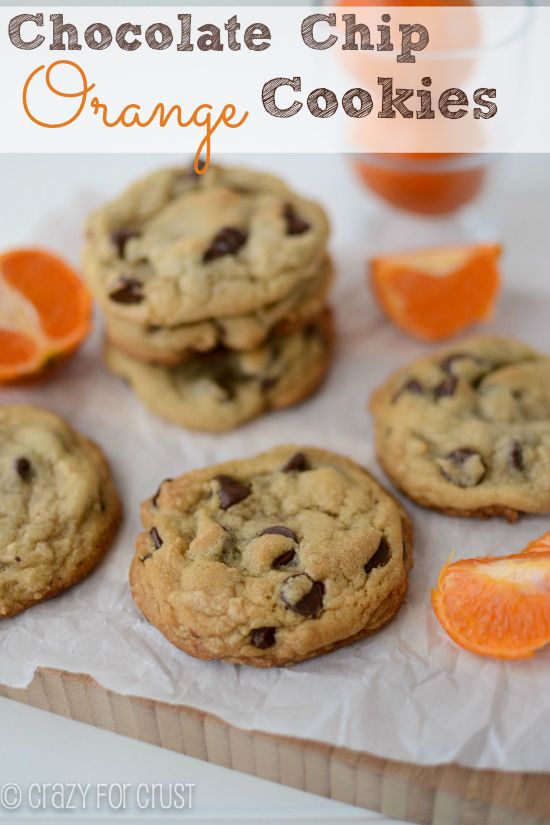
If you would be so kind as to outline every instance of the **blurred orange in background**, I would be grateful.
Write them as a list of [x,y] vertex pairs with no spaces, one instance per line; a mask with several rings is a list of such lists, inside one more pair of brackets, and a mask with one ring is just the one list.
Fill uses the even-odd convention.
[[[472,201],[482,191],[487,175],[485,159],[479,156],[470,163],[463,163],[464,153],[424,151],[421,144],[422,127],[418,130],[420,137],[415,138],[417,122],[403,121],[402,126],[408,130],[417,150],[406,153],[390,153],[373,157],[356,156],[353,162],[361,181],[384,201],[400,209],[424,215],[443,215],[455,212]],[[462,82],[472,69],[474,57],[471,53],[460,56],[459,50],[480,47],[481,35],[477,13],[459,17],[454,21],[442,20],[437,15],[424,13],[424,20],[430,32],[430,47],[436,49],[439,57],[430,62],[430,73],[434,79],[434,104],[437,108],[436,86],[454,86]],[[391,74],[396,78],[395,87],[408,85],[399,81],[396,73],[406,72],[411,67],[397,66],[393,53],[380,54],[371,52],[364,52],[364,68],[361,72],[358,52],[344,52],[347,66],[356,76],[369,75],[371,82],[383,65],[391,69]],[[456,7],[476,7],[474,0],[390,0],[381,4],[380,0],[338,0],[334,7],[420,7],[427,8]],[[377,146],[382,145],[381,128],[388,134],[388,146],[395,128],[395,121],[374,124],[366,119],[364,124],[354,123],[356,134],[361,127],[365,133],[359,144],[367,143],[374,132]],[[470,118],[461,121],[461,126],[472,130],[464,145],[474,142],[480,136],[479,123]],[[434,134],[434,121],[429,121],[430,135]],[[392,25],[398,26],[400,20],[393,15]],[[445,141],[446,133],[440,133],[440,145]],[[366,145],[365,154],[370,154]]]

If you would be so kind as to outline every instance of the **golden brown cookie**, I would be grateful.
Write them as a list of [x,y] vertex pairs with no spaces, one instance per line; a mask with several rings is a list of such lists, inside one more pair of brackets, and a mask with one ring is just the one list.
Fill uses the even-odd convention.
[[106,461],[98,446],[75,431],[58,415],[43,409],[22,405],[0,406],[0,618],[12,616],[39,602],[54,596],[83,579],[99,561],[111,545],[120,520],[121,505]]
[[140,399],[153,411],[176,424],[191,429],[215,432],[229,430],[268,411],[292,406],[307,398],[321,385],[330,364],[332,345],[332,328],[329,311],[324,314],[299,331],[283,335],[274,335],[267,339],[262,347],[248,352],[237,352],[223,348],[208,353],[198,354],[173,367],[145,363],[131,357],[109,344],[106,348],[106,361],[111,370],[129,382]]
[[347,458],[318,448],[283,446],[257,456],[196,470],[161,484],[154,496],[142,505],[143,532],[138,536],[130,576],[133,598],[145,617],[176,645],[193,656],[265,667],[294,663],[332,650],[376,631],[394,615],[404,598],[412,555],[412,526],[403,508],[364,469]]
[[523,343],[506,338],[474,337],[419,360],[399,370],[374,394],[371,405],[374,418],[376,447],[380,462],[395,485],[419,504],[453,515],[480,517],[503,516],[515,522],[521,513],[550,513],[550,359]]

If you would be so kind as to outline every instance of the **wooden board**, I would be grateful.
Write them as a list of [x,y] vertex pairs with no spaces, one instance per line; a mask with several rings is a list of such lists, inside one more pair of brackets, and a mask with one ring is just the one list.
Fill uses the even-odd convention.
[[123,735],[262,778],[382,813],[389,817],[427,825],[550,825],[550,775],[511,773],[466,769],[455,765],[421,766],[378,758],[369,754],[307,740],[245,730],[229,725],[217,717],[186,706],[169,704],[121,694],[105,689],[89,676],[53,669],[39,668],[27,689],[16,689],[0,684],[0,696],[21,702]]

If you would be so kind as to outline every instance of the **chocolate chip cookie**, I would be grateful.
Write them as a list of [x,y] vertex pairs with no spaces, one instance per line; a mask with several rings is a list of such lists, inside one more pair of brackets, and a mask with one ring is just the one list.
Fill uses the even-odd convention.
[[72,430],[64,420],[52,412],[30,406],[14,405],[0,408],[0,619],[12,616],[39,602],[54,596],[84,578],[99,561],[111,544],[120,520],[121,506],[106,460],[98,447],[86,438]]
[[303,283],[318,275],[325,254],[328,224],[324,210],[317,204],[297,195],[276,177],[245,169],[212,166],[205,174],[197,175],[189,167],[176,167],[157,171],[136,183],[120,196],[97,211],[89,220],[84,261],[85,274],[100,304],[112,316],[142,325],[169,326],[250,313],[282,299]]
[[274,332],[289,332],[303,327],[322,311],[333,277],[333,266],[328,256],[322,263],[319,274],[301,284],[281,300],[247,315],[223,317],[169,327],[156,325],[141,325],[107,314],[107,335],[117,348],[140,360],[168,365],[174,365],[186,360],[196,352],[205,352],[223,346],[229,349],[250,350],[260,347],[267,337]]
[[216,432],[231,429],[269,410],[279,409],[296,404],[312,394],[322,382],[330,365],[332,329],[329,312],[327,311],[311,324],[296,332],[271,336],[261,348],[247,352],[236,352],[225,348],[202,354],[197,354],[180,364],[170,367],[142,362],[131,357],[109,344],[106,348],[106,360],[110,369],[128,381],[141,400],[153,411],[175,423],[191,429]]
[[396,486],[418,503],[454,515],[480,517],[503,516],[513,523],[523,513],[550,513],[550,359],[520,342],[503,338],[474,337],[456,346],[426,357],[398,371],[372,397],[377,452],[380,462]]
[[162,483],[151,499],[142,504],[143,532],[138,535],[130,576],[133,598],[141,611],[171,642],[193,656],[266,667],[290,664],[337,649],[378,629],[394,615],[404,598],[412,550],[412,526],[404,510],[365,470],[347,458],[321,449],[283,446],[257,456],[194,471]]

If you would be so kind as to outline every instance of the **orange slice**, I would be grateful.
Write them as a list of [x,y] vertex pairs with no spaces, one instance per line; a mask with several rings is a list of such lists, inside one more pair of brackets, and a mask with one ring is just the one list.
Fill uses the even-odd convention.
[[370,261],[371,284],[379,303],[390,319],[402,330],[425,341],[437,341],[457,333],[477,321],[485,320],[490,316],[500,285],[499,260],[502,248],[496,244],[481,244],[472,246],[434,248],[375,258]]
[[0,382],[8,382],[41,372],[54,358],[67,355],[74,351],[90,330],[91,300],[89,292],[73,270],[59,258],[45,251],[33,249],[17,249],[0,256]]
[[[440,574],[437,588],[432,591],[432,602],[437,618],[448,635],[460,646],[477,654],[506,659],[528,658],[541,648],[550,643],[550,549],[528,550],[537,543],[533,541],[523,553],[500,557],[484,557],[465,560],[445,565]],[[548,544],[548,534],[542,539]]]
[[550,532],[547,532],[538,538],[530,542],[523,551],[523,553],[533,553],[546,552],[550,553]]

